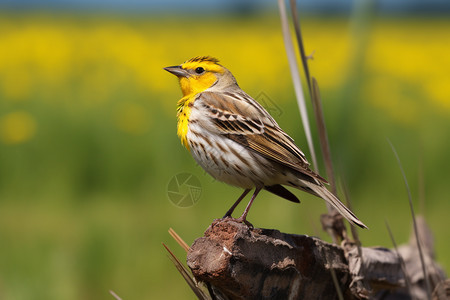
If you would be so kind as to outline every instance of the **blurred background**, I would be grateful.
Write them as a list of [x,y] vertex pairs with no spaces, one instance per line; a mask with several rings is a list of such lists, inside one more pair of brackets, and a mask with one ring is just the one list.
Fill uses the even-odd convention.
[[[166,232],[171,226],[189,244],[199,237],[213,220],[222,216],[242,191],[214,181],[197,166],[176,135],[176,102],[182,96],[176,78],[162,69],[198,55],[214,55],[231,70],[244,90],[262,102],[310,158],[297,107],[285,53],[276,1],[173,1],[0,0],[0,299],[113,299],[108,291],[112,290],[124,299],[195,299],[193,295],[166,255],[161,243],[165,241],[183,261],[186,256]],[[371,229],[359,232],[363,245],[392,247],[384,221],[389,222],[398,244],[408,242],[411,224],[407,195],[399,167],[387,139],[396,147],[409,181],[416,211],[424,215],[435,236],[437,259],[448,271],[450,267],[449,216],[450,90],[450,4],[446,1],[305,1],[298,3],[306,51],[315,54],[309,65],[320,86],[333,158],[338,175],[348,187],[354,211]],[[248,216],[255,226],[330,239],[321,229],[319,216],[326,211],[323,201],[294,190],[303,202],[299,206],[266,193],[261,193]],[[194,180],[184,183],[182,173]],[[235,214],[240,214],[245,206],[241,203]],[[195,193],[189,193],[189,183],[195,187]],[[194,203],[186,205],[187,194]],[[326,174],[321,163],[319,172]]]

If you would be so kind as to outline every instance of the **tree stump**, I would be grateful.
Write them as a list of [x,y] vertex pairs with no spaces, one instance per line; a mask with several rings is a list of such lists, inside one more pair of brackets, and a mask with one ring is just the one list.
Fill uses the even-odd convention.
[[[188,253],[187,263],[196,279],[205,282],[214,296],[219,299],[339,299],[339,293],[346,299],[407,299],[411,299],[412,289],[407,290],[405,278],[398,255],[393,251],[383,248],[358,248],[353,244],[347,242],[340,246],[328,243],[314,237],[282,233],[277,230],[268,229],[250,228],[246,225],[229,218],[214,221],[205,232],[204,236],[195,240]],[[441,281],[445,278],[443,270],[430,258],[427,262],[433,265],[433,276]],[[416,280],[418,284],[414,286],[424,293],[423,276],[422,281]],[[416,259],[415,264],[420,263],[420,259]],[[411,242],[410,248],[414,248]]]

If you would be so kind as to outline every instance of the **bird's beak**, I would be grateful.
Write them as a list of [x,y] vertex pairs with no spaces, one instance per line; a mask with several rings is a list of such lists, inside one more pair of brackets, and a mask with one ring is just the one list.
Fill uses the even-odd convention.
[[178,77],[187,77],[189,73],[180,66],[169,66],[171,67],[166,67],[163,69],[169,72]]

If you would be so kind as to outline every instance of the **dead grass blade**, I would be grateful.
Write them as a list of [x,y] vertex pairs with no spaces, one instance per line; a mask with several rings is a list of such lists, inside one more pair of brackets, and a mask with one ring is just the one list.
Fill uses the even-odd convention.
[[307,82],[310,95],[312,95],[312,91],[311,78],[307,61],[308,58],[305,53],[303,41],[300,28],[300,23],[297,11],[296,0],[290,0],[290,3],[293,20],[295,32],[299,50],[300,52],[300,58],[301,56],[304,71]]
[[[424,178],[423,161],[423,157],[424,156],[420,155],[418,170],[418,184],[419,204],[419,214],[420,214],[424,215],[425,211],[425,182]],[[422,153],[422,151],[419,152]]]
[[320,144],[327,175],[327,178],[330,184],[332,192],[337,196],[336,180],[334,174],[334,170],[332,162],[329,142],[323,112],[322,105],[318,83],[315,77],[312,77],[312,92],[311,96],[314,110],[315,116],[319,137]]
[[169,253],[169,257],[174,264],[177,269],[192,290],[198,298],[198,299],[205,300],[211,300],[212,298],[208,295],[199,287],[189,271],[188,270],[178,259],[168,247],[163,242],[163,245],[168,252]]
[[[326,169],[327,177],[330,183],[332,191],[337,196],[336,180],[335,179],[331,157],[330,147],[325,124],[319,88],[316,78],[311,77],[308,64],[308,58],[305,52],[300,26],[299,17],[297,11],[296,0],[290,0],[290,3],[294,26],[298,47],[310,95],[313,106],[315,118],[318,130],[321,150]],[[333,210],[333,207],[328,205],[329,212]]]
[[[308,64],[308,58],[305,53],[303,40],[301,34],[300,23],[297,11],[296,0],[290,0],[291,11],[295,30],[298,47],[310,95],[313,106],[314,115],[319,136],[320,147],[326,169],[327,177],[330,183],[333,194],[337,195],[337,190],[332,161],[329,143],[323,113],[322,105],[318,83],[314,77],[311,77]],[[330,214],[336,211],[334,207],[327,203],[327,209]],[[317,171],[317,166],[315,170]]]
[[339,300],[344,300],[343,294],[340,286],[337,277],[335,270],[333,269],[332,262],[329,260],[327,252],[325,252],[325,258],[327,262],[327,263],[330,267],[330,271],[334,286]]
[[109,293],[117,300],[122,300],[114,291],[110,290]]
[[431,287],[425,264],[423,252],[420,241],[416,219],[412,202],[412,197],[408,182],[398,154],[395,148],[388,138],[388,143],[389,143],[395,156],[402,174],[405,186],[407,190],[409,202],[410,209],[413,222],[413,226],[415,235],[421,263],[425,281],[428,299],[431,299],[432,292],[431,291]]
[[[295,0],[290,0],[290,4],[297,42],[308,87],[313,107],[314,115],[318,130],[320,146],[323,159],[325,164],[327,176],[331,186],[331,190],[333,194],[337,195],[336,181],[335,179],[331,157],[329,142],[327,135],[325,122],[324,119],[318,84],[316,79],[310,75],[308,64],[308,58],[305,53],[303,41],[301,33],[299,17],[298,16],[296,2]],[[338,235],[342,236],[346,235],[345,229],[338,233],[333,230],[327,230],[335,244],[339,238]],[[336,213],[336,209],[332,205],[327,202],[326,204],[328,213],[330,216]],[[314,161],[314,168],[317,173],[318,170],[318,166],[316,161]],[[345,228],[343,221],[340,221],[341,225],[340,228]],[[296,64],[290,68],[294,67],[298,70],[298,64]],[[283,23],[287,23],[287,17],[285,17],[285,21],[282,20]],[[286,24],[287,29],[282,28],[289,33],[289,29]],[[282,9],[280,4],[280,15]],[[292,41],[291,43],[292,51],[293,51]],[[296,74],[299,75],[297,70]]]
[[303,90],[299,73],[299,68],[292,41],[290,33],[287,12],[284,0],[278,0],[278,4],[280,15],[284,42],[289,64],[292,79],[299,109],[308,145],[312,160],[312,164],[315,171],[319,170],[318,169],[317,159],[313,144],[311,130],[308,116],[306,106]]
[[[345,202],[347,206],[350,210],[352,210],[352,206],[350,194],[346,183],[344,179],[343,180],[341,175],[341,190],[343,191]],[[361,257],[361,261],[363,260],[361,247],[362,245],[360,241],[358,232],[356,226],[350,226],[351,231],[353,239],[358,248],[358,253]],[[362,262],[362,266],[364,265]]]
[[169,228],[168,232],[177,243],[187,252],[188,252],[190,248],[186,242],[171,228]]
[[400,256],[397,245],[390,227],[387,221],[388,220],[385,220],[385,224],[389,234],[391,240],[395,250],[397,256],[400,262],[403,274],[404,274],[405,279],[405,283],[409,294],[412,298],[414,300],[415,300],[412,293],[411,286],[411,282],[406,272],[406,266],[404,261],[402,257]]

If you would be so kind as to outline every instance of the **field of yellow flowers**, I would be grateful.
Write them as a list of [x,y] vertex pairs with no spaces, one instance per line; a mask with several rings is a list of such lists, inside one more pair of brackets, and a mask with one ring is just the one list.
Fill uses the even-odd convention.
[[[161,69],[198,55],[214,55],[233,72],[242,88],[254,96],[263,92],[278,109],[276,120],[307,150],[300,123],[277,15],[254,16],[250,18],[202,17],[157,16],[151,15],[125,16],[101,14],[2,13],[0,17],[0,238],[0,299],[110,299],[109,289],[126,299],[140,298],[171,299],[186,298],[190,293],[165,255],[160,242],[170,240],[166,230],[171,226],[190,243],[216,218],[224,214],[240,191],[214,181],[204,174],[180,145],[175,133],[175,103],[181,95],[176,80]],[[355,212],[372,230],[362,233],[363,244],[391,246],[384,224],[385,219],[389,221],[399,243],[407,241],[410,228],[407,200],[400,172],[386,139],[390,139],[397,148],[412,186],[415,204],[422,200],[420,207],[435,234],[438,260],[450,270],[450,247],[446,230],[448,226],[448,165],[450,117],[450,21],[443,18],[398,18],[376,19],[365,34],[365,44],[360,44],[348,18],[306,18],[302,24],[306,51],[314,54],[309,66],[321,87],[333,155],[338,169],[350,188]],[[327,237],[320,231],[319,216],[324,210],[323,203],[305,195],[299,207],[265,194],[248,217],[257,226]],[[167,182],[179,172],[191,172],[202,182],[202,199],[193,207],[181,209],[167,201]]]
[[[13,110],[2,116],[0,137],[5,144],[23,143],[36,134],[37,122],[31,113],[13,109],[37,98],[46,105],[77,100],[77,106],[97,108],[107,103],[123,86],[143,93],[162,94],[174,88],[172,79],[161,72],[161,66],[177,64],[192,56],[203,54],[211,54],[219,57],[238,74],[245,74],[240,81],[242,86],[262,86],[277,93],[290,87],[289,80],[278,81],[273,78],[287,79],[285,58],[279,56],[284,52],[276,18],[264,23],[242,20],[230,23],[226,20],[214,21],[213,26],[191,25],[188,30],[180,26],[181,21],[166,19],[153,20],[142,17],[137,20],[104,17],[84,19],[68,15],[49,18],[45,15],[20,15],[16,16],[3,16],[0,20],[0,78],[2,99],[8,102],[5,106]],[[372,74],[373,79],[363,87],[368,101],[401,122],[414,122],[421,110],[422,103],[410,102],[402,93],[399,83],[416,87],[428,103],[442,113],[450,113],[450,101],[448,93],[450,58],[447,54],[450,41],[443,38],[450,25],[445,20],[403,21],[388,20],[374,24],[364,62],[364,69]],[[343,20],[321,21],[311,20],[305,27],[305,39],[309,52],[316,51],[315,59],[311,64],[314,73],[319,75],[322,89],[334,90],[342,86],[352,58],[352,38],[348,29],[349,23]],[[114,124],[122,131],[138,134],[146,130],[148,120],[146,111],[137,105],[118,106]],[[167,113],[172,114],[172,104],[150,96],[148,101],[162,101]],[[399,114],[400,109],[406,107],[407,111]]]

